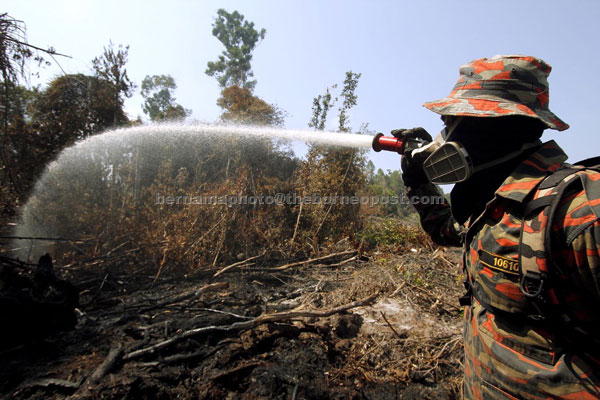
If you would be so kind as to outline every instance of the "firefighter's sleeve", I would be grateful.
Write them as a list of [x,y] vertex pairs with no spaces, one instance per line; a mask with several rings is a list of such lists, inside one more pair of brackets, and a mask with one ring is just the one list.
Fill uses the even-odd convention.
[[408,188],[408,195],[411,203],[417,211],[420,217],[420,221],[423,228],[430,236],[437,245],[461,247],[463,241],[464,233],[463,229],[453,217],[451,212],[450,205],[439,187],[431,183],[427,183]]

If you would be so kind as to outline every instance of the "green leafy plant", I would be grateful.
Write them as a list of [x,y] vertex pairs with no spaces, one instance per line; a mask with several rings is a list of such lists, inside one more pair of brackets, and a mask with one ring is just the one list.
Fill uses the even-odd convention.
[[383,248],[391,250],[399,250],[413,247],[432,246],[431,242],[429,238],[421,228],[410,225],[406,225],[396,218],[374,219],[359,232],[358,237],[364,244],[368,248],[372,249],[377,248]]

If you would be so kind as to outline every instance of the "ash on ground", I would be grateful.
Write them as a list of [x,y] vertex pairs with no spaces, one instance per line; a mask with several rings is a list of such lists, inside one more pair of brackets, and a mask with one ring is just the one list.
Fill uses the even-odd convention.
[[[165,399],[180,398],[221,399],[453,399],[459,397],[462,372],[462,313],[457,300],[462,293],[459,253],[442,248],[419,248],[396,254],[375,253],[366,257],[345,253],[324,263],[308,263],[277,270],[271,266],[254,263],[249,267],[235,267],[214,277],[218,269],[204,270],[183,277],[162,275],[158,279],[146,270],[114,261],[57,270],[74,284],[80,292],[80,313],[74,329],[51,334],[2,351],[0,355],[0,395],[15,399]],[[323,313],[376,294],[376,298],[365,306],[353,307],[326,317],[302,317],[299,312]],[[257,318],[275,314],[281,318],[261,323]]]

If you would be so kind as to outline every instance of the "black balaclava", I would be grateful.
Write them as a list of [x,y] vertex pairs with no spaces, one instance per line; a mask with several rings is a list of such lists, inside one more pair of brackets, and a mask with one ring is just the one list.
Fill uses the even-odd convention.
[[[460,143],[467,151],[474,165],[477,166],[519,150],[526,143],[534,143],[538,141],[547,125],[534,118],[521,116],[506,116],[504,117],[464,117],[446,141],[454,141]],[[479,215],[483,210],[486,203],[492,199],[495,192],[502,183],[521,162],[539,148],[535,147],[526,151],[522,154],[503,163],[477,172],[466,181],[455,184],[451,192],[451,198],[452,212],[455,219],[462,224],[470,217]],[[446,124],[450,125],[449,121],[445,120]]]

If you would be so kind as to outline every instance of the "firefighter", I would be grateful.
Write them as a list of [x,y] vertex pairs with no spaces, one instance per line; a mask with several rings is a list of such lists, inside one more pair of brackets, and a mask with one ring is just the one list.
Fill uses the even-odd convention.
[[410,197],[439,196],[441,192],[436,184],[454,184],[447,204],[415,203],[423,227],[436,243],[446,246],[462,246],[466,293],[460,300],[464,307],[464,347],[465,355],[463,393],[465,398],[481,399],[600,398],[600,187],[600,169],[578,167],[566,163],[567,156],[554,141],[541,142],[544,129],[565,130],[569,126],[549,110],[548,76],[552,68],[542,60],[527,56],[497,56],[476,60],[461,66],[459,79],[448,97],[423,104],[426,108],[441,115],[445,128],[435,140],[422,128],[396,130],[391,133],[407,142],[402,159],[403,179]]

